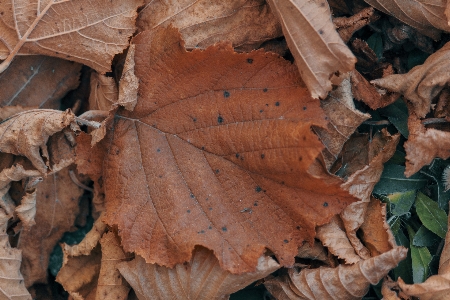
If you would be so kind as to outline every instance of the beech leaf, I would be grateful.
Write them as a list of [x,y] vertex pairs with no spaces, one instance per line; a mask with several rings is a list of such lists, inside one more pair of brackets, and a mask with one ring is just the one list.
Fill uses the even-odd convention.
[[356,62],[356,58],[342,40],[337,32],[331,19],[331,13],[328,3],[324,0],[305,1],[299,0],[269,0],[268,2],[281,23],[286,40],[305,83],[313,98],[318,98],[325,99],[332,86],[330,79],[331,75],[337,72],[341,73],[345,73],[353,69]]
[[137,15],[137,7],[143,4],[143,0],[118,1],[100,0],[93,2],[86,0],[61,1],[53,0],[45,1],[26,0],[19,2],[5,1],[0,4],[1,19],[0,26],[0,59],[5,59],[0,65],[0,73],[5,71],[16,55],[34,55],[39,54],[68,59],[87,65],[102,73],[110,71],[111,62],[115,54],[121,53],[128,45],[128,40],[135,30],[134,22]]
[[106,213],[105,221],[111,225],[118,225],[125,251],[138,253],[148,262],[170,267],[189,260],[196,244],[213,250],[223,268],[234,273],[253,272],[265,248],[272,249],[281,265],[292,265],[299,246],[306,240],[313,241],[316,226],[323,224],[355,199],[342,191],[338,184],[331,185],[308,174],[308,168],[322,150],[322,144],[309,128],[313,125],[326,126],[326,120],[318,102],[310,97],[293,65],[274,54],[257,51],[246,54],[236,54],[230,45],[218,44],[203,51],[186,52],[177,30],[170,28],[141,33],[133,39],[135,50],[135,73],[140,81],[138,101],[134,111],[119,110],[114,119],[114,128],[106,138],[109,144],[104,164],[104,174]]
[[270,293],[280,300],[291,299],[319,300],[326,299],[361,299],[367,292],[371,284],[376,284],[407,255],[407,249],[402,247],[397,247],[389,251],[380,255],[357,263],[352,265],[339,265],[335,268],[323,267],[315,269],[304,269],[299,272],[294,269],[290,269],[287,275],[267,280],[264,283]]
[[[133,288],[139,300],[161,299],[200,300],[228,299],[229,295],[241,289],[255,281],[265,277],[279,268],[279,264],[269,256],[263,256],[259,258],[255,272],[239,275],[231,274],[220,267],[218,261],[212,252],[204,248],[196,248],[190,261],[184,264],[178,264],[172,269],[152,264],[147,264],[143,258],[138,256],[132,262],[124,262],[117,264],[120,272],[130,284]],[[177,278],[177,280],[172,280],[172,278]]]

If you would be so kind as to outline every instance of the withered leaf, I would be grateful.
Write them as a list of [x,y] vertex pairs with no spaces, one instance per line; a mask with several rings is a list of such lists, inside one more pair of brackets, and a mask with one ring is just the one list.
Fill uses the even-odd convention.
[[371,81],[376,85],[390,91],[403,94],[406,99],[410,100],[414,108],[414,111],[417,116],[423,118],[430,110],[430,106],[432,101],[448,84],[450,77],[448,74],[448,69],[450,58],[450,43],[447,43],[439,50],[428,57],[424,63],[413,68],[406,74],[395,74]]
[[419,32],[432,38],[438,40],[440,36],[440,30],[450,31],[450,27],[444,12],[446,8],[446,2],[439,0],[426,1],[420,0],[364,0],[369,4],[379,10],[387,14],[389,14],[397,18],[403,22],[417,29]]
[[226,1],[216,0],[183,0],[174,2],[170,0],[146,0],[146,5],[139,14],[137,25],[140,31],[152,30],[158,27],[166,27],[170,24],[178,28],[185,42],[186,48],[191,49],[199,48],[203,49],[220,41],[230,41],[236,47],[252,48],[257,47],[265,41],[282,35],[281,27],[277,19],[272,13],[264,0],[230,0]]
[[293,65],[274,54],[258,51],[246,54],[236,54],[229,45],[218,44],[203,51],[186,52],[177,30],[170,28],[141,33],[135,39],[135,73],[140,81],[138,102],[133,112],[122,110],[115,115],[114,128],[106,139],[110,143],[104,164],[104,176],[106,199],[106,222],[111,225],[118,225],[125,250],[143,256],[147,262],[170,266],[190,260],[195,245],[201,245],[213,250],[223,268],[234,273],[255,271],[258,259],[267,247],[273,251],[282,265],[292,265],[299,245],[305,240],[313,240],[316,225],[323,224],[355,199],[341,190],[338,184],[330,185],[309,175],[307,169],[320,153],[322,145],[310,129],[311,125],[326,126],[325,117],[317,101],[310,97]]
[[69,172],[69,168],[66,168],[57,173],[47,176],[39,185],[37,189],[36,204],[36,215],[35,220],[37,225],[32,227],[30,230],[21,232],[17,247],[23,251],[23,261],[21,270],[25,277],[25,283],[28,288],[35,283],[47,283],[47,272],[50,254],[56,244],[61,238],[65,232],[70,231],[74,226],[74,222],[79,210],[78,200],[84,191],[70,180]]
[[22,274],[20,272],[20,267],[22,258],[22,254],[20,250],[11,247],[9,241],[7,231],[6,233],[9,216],[5,213],[3,209],[0,209],[0,266],[0,297],[3,299],[32,300],[31,296],[25,287]]
[[139,300],[163,299],[200,300],[228,299],[229,295],[243,288],[251,283],[268,275],[278,269],[281,266],[269,256],[263,256],[259,258],[255,272],[240,275],[232,274],[224,270],[220,267],[217,259],[211,251],[201,247],[195,249],[191,259],[187,264],[178,264],[172,269],[154,264],[147,264],[143,258],[138,256],[132,262],[127,262],[119,263],[118,267],[121,273],[133,288]]
[[135,30],[134,22],[137,15],[136,8],[143,4],[143,0],[117,1],[100,0],[93,2],[88,0],[62,1],[25,0],[20,2],[6,1],[0,3],[1,18],[0,27],[0,59],[5,59],[0,65],[0,73],[6,69],[16,55],[34,55],[38,54],[58,57],[82,63],[102,73],[109,71],[111,62],[115,54],[122,52],[128,45],[128,40]]
[[13,105],[30,106],[35,106],[39,108],[59,109],[60,104],[59,101],[67,92],[77,87],[79,83],[80,70],[82,65],[74,62],[52,57],[38,55],[36,56],[27,56],[17,57],[6,71],[0,74],[0,106],[9,106]]
[[[47,147],[47,142],[50,136],[63,131],[67,126],[76,127],[75,116],[70,110],[62,111],[43,109],[39,110],[31,110],[20,113],[0,123],[0,151],[17,155],[22,155],[28,158],[33,164],[35,168],[44,174],[47,173],[49,156],[49,151]],[[43,158],[47,159],[47,165],[44,161]]]
[[353,70],[356,62],[356,58],[341,39],[334,26],[331,20],[331,13],[328,4],[325,0],[304,1],[300,0],[269,0],[268,2],[281,23],[286,40],[305,83],[313,98],[318,98],[325,99],[332,86],[330,79],[331,75],[337,72],[343,73]]
[[336,299],[361,299],[367,292],[371,284],[376,284],[392,269],[402,260],[406,257],[408,249],[401,247],[397,247],[376,257],[361,261],[352,265],[339,265],[335,268],[321,267],[317,269],[304,269],[299,272],[294,269],[290,269],[288,275],[264,281],[265,285],[271,293],[277,299],[282,300],[303,299],[307,300]]

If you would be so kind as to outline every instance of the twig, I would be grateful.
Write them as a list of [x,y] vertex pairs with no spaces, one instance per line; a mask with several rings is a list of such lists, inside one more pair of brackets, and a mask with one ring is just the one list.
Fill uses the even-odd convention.
[[93,194],[94,190],[93,189],[85,185],[79,181],[75,174],[72,170],[69,170],[69,173],[70,177],[75,184],[79,187],[86,190],[92,192]]

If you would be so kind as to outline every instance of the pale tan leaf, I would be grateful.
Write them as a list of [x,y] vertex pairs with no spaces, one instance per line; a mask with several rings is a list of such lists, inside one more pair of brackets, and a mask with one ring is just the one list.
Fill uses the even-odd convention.
[[96,292],[96,299],[101,300],[118,300],[122,299],[126,300],[130,289],[130,287],[120,274],[117,266],[120,262],[130,260],[131,256],[125,253],[120,244],[120,240],[115,232],[109,232],[104,234],[100,241],[102,254],[101,265]]
[[89,110],[100,110],[109,111],[113,105],[117,102],[118,96],[118,90],[114,78],[103,75],[96,72],[91,73],[90,83],[89,106]]
[[238,275],[225,271],[221,268],[218,261],[213,253],[205,248],[200,247],[195,249],[190,262],[185,264],[178,264],[172,269],[152,264],[147,264],[142,257],[138,256],[131,262],[122,262],[117,266],[120,272],[130,284],[134,290],[139,300],[154,299],[206,300],[221,299],[228,299],[229,294],[238,291],[251,283],[268,275],[281,267],[271,258],[267,256],[260,257],[255,272]]
[[138,94],[139,80],[134,73],[135,63],[134,59],[135,51],[135,45],[131,44],[128,50],[123,69],[122,74],[119,85],[118,96],[118,104],[124,107],[128,110],[132,111],[136,105],[137,101]]
[[314,241],[314,243],[311,247],[310,243],[305,243],[300,247],[299,248],[298,252],[297,257],[315,260],[319,260],[330,265],[330,260],[326,250],[320,242],[316,241]]
[[20,271],[20,267],[22,259],[22,252],[15,248],[11,248],[6,230],[7,230],[7,224],[10,217],[0,208],[0,299],[19,300],[32,300],[31,296],[25,287],[24,283],[24,279]]
[[324,99],[332,87],[330,79],[331,75],[337,72],[342,74],[352,70],[356,62],[355,57],[342,40],[336,31],[331,19],[330,8],[325,0],[304,1],[300,0],[268,0],[269,4],[280,21],[289,47],[294,57],[302,77],[313,98],[319,98]]
[[109,71],[111,62],[115,54],[120,53],[128,46],[128,40],[135,30],[134,22],[137,15],[136,11],[137,7],[143,4],[143,0],[117,1],[99,0],[94,2],[87,0],[59,1],[54,0],[26,0],[18,2],[0,2],[1,19],[0,26],[0,59],[6,59],[0,66],[0,73],[6,69],[16,55],[34,55],[38,54],[58,57],[82,63],[102,73]]
[[410,100],[414,108],[414,111],[417,116],[423,118],[430,110],[430,106],[433,99],[438,96],[442,89],[448,85],[450,78],[448,72],[450,57],[450,43],[447,43],[439,50],[428,57],[424,63],[413,68],[406,74],[395,74],[371,81],[374,84],[390,91],[403,94],[406,99]]
[[368,4],[385,13],[393,16],[405,23],[417,29],[421,33],[430,37],[436,40],[440,38],[440,30],[450,31],[450,27],[444,13],[447,2],[444,0],[433,0],[429,1],[419,0],[365,0]]
[[35,106],[39,108],[59,109],[60,105],[60,99],[69,91],[76,88],[79,83],[80,72],[82,65],[74,62],[52,57],[38,55],[34,56],[17,57],[6,71],[0,74],[0,106],[9,106],[13,105],[30,106]]
[[25,227],[25,230],[29,230],[32,226],[36,224],[35,220],[36,210],[36,190],[33,191],[25,194],[22,198],[21,203],[20,205],[16,207],[15,211],[19,218],[22,222],[24,227]]
[[327,224],[318,227],[316,236],[328,249],[332,254],[341,259],[344,259],[347,264],[352,264],[356,263],[361,260],[360,256],[356,253],[346,234],[342,221],[337,215]]
[[392,269],[402,260],[406,257],[408,249],[401,247],[397,247],[376,257],[360,261],[352,265],[344,265],[342,264],[335,268],[321,267],[317,269],[304,269],[299,272],[294,269],[289,270],[288,275],[264,281],[265,285],[270,292],[278,299],[304,299],[311,300],[315,299],[319,300],[328,299],[344,299],[348,300],[357,299],[361,299],[367,292],[371,284],[376,284]]
[[143,10],[141,11],[137,20],[137,25],[140,31],[151,30],[161,26],[166,27],[170,24],[179,29],[185,42],[185,46],[189,49],[198,48],[205,48],[220,41],[229,41],[236,47],[250,45],[258,46],[266,40],[278,37],[282,35],[281,27],[276,18],[272,13],[264,0],[231,0],[225,1],[217,0],[213,1],[209,0],[158,0],[154,1],[146,0],[146,4]]
[[29,231],[21,231],[17,247],[23,251],[23,261],[21,270],[25,277],[25,283],[28,288],[35,283],[47,283],[47,271],[49,262],[50,254],[54,247],[61,238],[65,232],[70,231],[74,229],[74,222],[79,210],[78,199],[83,194],[83,190],[72,181],[69,174],[69,168],[66,168],[55,174],[49,175],[39,184],[37,189],[36,202],[36,216],[35,218],[37,225],[32,227]]
[[[74,114],[69,110],[64,112],[54,110],[43,109],[39,110],[33,110],[27,111],[17,114],[4,122],[0,123],[0,151],[25,156],[32,162],[36,169],[45,174],[48,168],[49,152],[47,146],[47,141],[51,136],[69,126],[76,126]],[[43,157],[48,161],[44,162]]]
[[330,121],[327,126],[327,128],[313,127],[313,129],[319,137],[326,148],[322,152],[327,169],[329,169],[336,159],[341,151],[344,144],[354,132],[360,124],[371,117],[369,114],[365,114],[356,109],[353,101],[352,88],[349,77],[348,75],[335,90],[329,93],[329,95],[325,100],[321,100],[321,106]]

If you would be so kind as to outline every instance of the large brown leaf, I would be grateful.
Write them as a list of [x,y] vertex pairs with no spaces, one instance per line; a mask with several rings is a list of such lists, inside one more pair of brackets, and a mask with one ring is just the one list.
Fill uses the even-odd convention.
[[265,277],[279,268],[279,264],[269,256],[263,256],[259,258],[257,267],[255,272],[240,275],[232,274],[220,268],[217,259],[212,252],[204,248],[196,248],[189,263],[182,264],[178,264],[172,269],[153,264],[149,264],[141,257],[136,257],[133,261],[120,263],[118,265],[119,270],[133,288],[139,300],[166,299],[195,300],[223,300],[228,299],[230,294],[239,290],[257,280]]
[[111,62],[115,54],[122,52],[128,45],[128,40],[135,30],[134,21],[137,15],[136,11],[137,7],[143,4],[142,0],[119,1],[99,0],[94,2],[86,0],[60,1],[54,0],[27,0],[23,1],[0,1],[0,58],[5,60],[0,65],[0,73],[6,69],[16,55],[33,55],[40,54],[68,59],[85,64],[103,73],[109,71]]
[[288,276],[278,277],[274,279],[266,280],[265,285],[272,294],[279,300],[298,300],[303,299],[307,300],[338,299],[354,300],[361,299],[367,292],[371,284],[376,284],[392,269],[402,260],[406,257],[408,249],[401,247],[397,247],[376,257],[361,261],[353,265],[340,265],[335,268],[321,267],[317,269],[304,269],[299,272],[294,269],[289,270]]
[[268,0],[269,4],[280,21],[288,44],[303,79],[313,98],[318,98],[325,99],[332,86],[330,78],[335,72],[343,73],[353,70],[356,62],[355,57],[342,40],[337,32],[331,19],[331,13],[328,4],[325,0],[304,1],[300,0]]
[[304,240],[313,241],[316,225],[323,224],[355,199],[340,189],[338,184],[330,185],[309,175],[307,169],[320,153],[322,145],[310,129],[311,125],[326,126],[325,117],[317,101],[310,97],[293,65],[274,54],[258,51],[247,54],[235,54],[230,45],[219,44],[202,51],[186,52],[176,30],[172,28],[141,33],[133,40],[136,45],[135,72],[140,81],[138,104],[133,112],[122,110],[115,115],[114,128],[106,138],[110,143],[104,166],[104,177],[106,197],[106,223],[118,226],[125,250],[143,256],[147,262],[170,266],[189,260],[195,245],[201,245],[213,250],[223,268],[233,273],[254,272],[258,259],[267,247],[273,251],[282,265],[292,265],[298,248]]
[[146,5],[140,12],[137,21],[137,25],[140,31],[151,30],[161,26],[166,27],[170,24],[179,29],[187,48],[205,48],[220,41],[230,41],[234,47],[252,48],[257,47],[266,40],[278,37],[282,35],[281,27],[276,18],[272,13],[264,0],[230,0],[226,1],[218,0],[181,0],[177,1],[167,0],[146,0]]
[[417,29],[421,33],[431,37],[436,40],[439,39],[440,34],[440,30],[450,31],[450,27],[446,17],[444,14],[447,2],[440,0],[425,1],[423,0],[364,0],[369,4],[379,10],[387,14],[389,14],[397,18],[403,22]]

